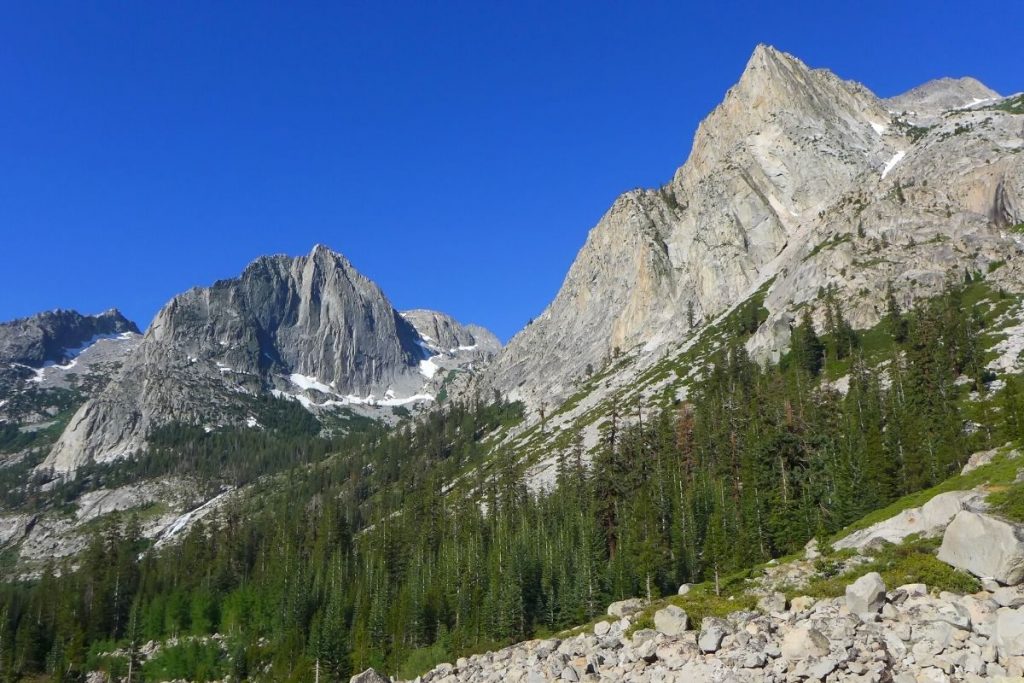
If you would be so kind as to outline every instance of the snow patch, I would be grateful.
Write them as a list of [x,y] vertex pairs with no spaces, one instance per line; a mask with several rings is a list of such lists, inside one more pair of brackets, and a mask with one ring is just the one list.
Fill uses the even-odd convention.
[[877,123],[873,121],[869,121],[869,123],[876,133],[881,136],[887,131],[887,126],[882,124]]
[[432,359],[419,361],[419,370],[422,375],[428,379],[432,379],[440,368]]
[[258,428],[262,426],[260,424],[254,416],[247,416],[246,423],[247,427],[252,428]]
[[972,98],[971,102],[960,108],[963,109],[969,109],[974,107],[980,104],[993,102],[1001,98]]
[[435,401],[435,396],[428,394],[416,394],[411,396],[398,398],[390,390],[385,394],[384,398],[378,399],[373,394],[363,397],[352,395],[340,396],[336,399],[332,399],[319,403],[315,402],[300,394],[293,394],[275,389],[270,392],[277,398],[298,401],[305,409],[340,407],[356,405],[387,407],[403,406],[412,403],[423,401]]
[[51,361],[44,364],[44,367],[54,367],[62,369],[73,366],[75,358],[92,346],[101,341],[106,340],[124,341],[133,339],[137,335],[132,332],[124,332],[115,334],[102,334],[96,335],[87,340],[77,347],[65,350],[64,356],[72,360],[67,366],[61,366]]
[[884,179],[888,174],[905,156],[906,152],[902,150],[896,153],[885,165],[881,173],[881,178]]
[[307,376],[297,373],[293,373],[288,376],[290,382],[304,390],[315,390],[327,394],[334,394],[335,392],[333,388],[314,377]]

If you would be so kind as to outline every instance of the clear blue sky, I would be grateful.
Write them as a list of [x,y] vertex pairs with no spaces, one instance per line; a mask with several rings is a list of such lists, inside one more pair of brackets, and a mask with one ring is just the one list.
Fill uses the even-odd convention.
[[143,326],[174,293],[236,274],[253,258],[266,253],[304,254],[318,241],[345,253],[360,270],[378,282],[398,308],[432,307],[489,327],[506,340],[551,300],[588,231],[619,193],[632,187],[661,185],[687,157],[695,127],[736,80],[756,43],[767,42],[889,96],[937,76],[974,75],[1004,94],[1024,89],[1022,2],[707,2],[695,9],[682,2],[363,2],[359,3],[77,2],[0,2],[0,320],[61,306],[93,313],[115,305]]

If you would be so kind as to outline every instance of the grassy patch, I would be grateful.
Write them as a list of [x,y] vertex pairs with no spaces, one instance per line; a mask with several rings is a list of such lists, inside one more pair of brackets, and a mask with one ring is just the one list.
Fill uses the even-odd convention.
[[995,512],[1008,519],[1019,522],[1024,522],[1024,483],[1017,483],[995,491],[988,496],[988,502],[992,505]]
[[678,606],[686,612],[690,621],[690,628],[699,630],[705,617],[725,617],[735,612],[756,610],[757,597],[747,592],[754,570],[746,570],[723,578],[720,582],[720,595],[715,594],[713,582],[707,582],[694,585],[686,596],[671,596],[655,601],[644,610],[632,618],[632,624],[626,635],[632,635],[635,631],[647,628],[654,628],[654,614],[668,605]]
[[871,555],[871,560],[839,575],[819,577],[811,581],[806,588],[795,593],[821,598],[839,597],[845,594],[846,587],[862,576],[871,572],[879,572],[888,588],[910,583],[924,583],[933,591],[947,591],[964,594],[976,592],[980,587],[977,579],[938,560],[935,556],[940,540],[912,538],[900,545],[889,544]]

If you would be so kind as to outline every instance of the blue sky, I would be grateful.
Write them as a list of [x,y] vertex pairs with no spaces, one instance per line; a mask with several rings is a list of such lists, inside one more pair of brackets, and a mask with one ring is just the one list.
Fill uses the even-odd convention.
[[1024,89],[1020,36],[1024,2],[937,3],[913,0],[905,2],[810,3],[752,2],[681,3],[543,2],[222,3],[218,2],[1,2],[0,32],[0,320],[61,306],[93,313],[115,305],[144,327],[163,303],[177,292],[237,274],[251,259],[266,253],[302,254],[319,242],[345,253],[360,270],[378,282],[398,308],[431,307],[489,327],[506,340],[550,301],[593,224],[622,190],[662,185],[686,158],[696,126],[735,81],[757,42],[767,42],[889,96],[937,76],[974,75],[1004,94]]

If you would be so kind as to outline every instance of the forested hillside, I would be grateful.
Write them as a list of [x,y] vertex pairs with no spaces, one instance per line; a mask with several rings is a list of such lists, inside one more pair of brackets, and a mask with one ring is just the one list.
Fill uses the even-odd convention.
[[[532,494],[524,485],[518,455],[502,446],[503,431],[522,417],[521,406],[502,401],[453,404],[394,430],[368,424],[344,438],[326,441],[302,425],[269,430],[262,443],[180,427],[160,432],[152,457],[95,468],[88,476],[129,480],[184,468],[210,485],[249,484],[248,492],[207,524],[198,524],[178,543],[147,550],[136,515],[118,516],[97,527],[87,551],[79,559],[48,567],[41,579],[0,587],[0,681],[44,676],[51,680],[79,680],[85,671],[102,670],[139,680],[244,678],[272,680],[341,680],[369,666],[412,677],[438,661],[585,623],[616,598],[670,594],[683,582],[712,581],[798,550],[812,537],[824,538],[900,496],[933,485],[958,470],[970,453],[1024,437],[1024,389],[1014,378],[992,383],[985,354],[1013,300],[971,277],[911,311],[900,311],[894,299],[878,327],[856,333],[832,304],[820,337],[807,317],[794,329],[792,349],[778,364],[759,366],[743,350],[751,326],[735,324],[687,400],[670,406],[621,406],[588,468],[581,442],[559,454],[557,487]],[[162,644],[158,653],[140,654],[151,640]]]

